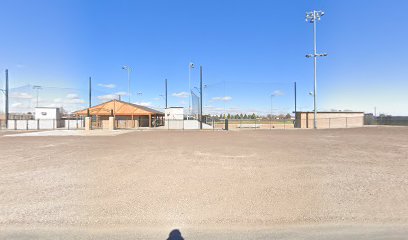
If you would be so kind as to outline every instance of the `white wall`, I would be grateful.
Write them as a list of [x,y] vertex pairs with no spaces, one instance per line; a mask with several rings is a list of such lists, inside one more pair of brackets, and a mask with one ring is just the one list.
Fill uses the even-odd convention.
[[35,119],[55,119],[59,120],[61,116],[60,117],[60,113],[59,108],[50,108],[42,107],[38,107],[36,108],[35,109]]
[[169,108],[165,109],[165,119],[174,120],[183,120],[184,118],[184,108],[180,107],[181,108]]
[[13,130],[49,130],[61,128],[70,129],[82,129],[83,127],[83,120],[60,120],[46,119],[43,119],[39,120],[8,120],[8,129]]

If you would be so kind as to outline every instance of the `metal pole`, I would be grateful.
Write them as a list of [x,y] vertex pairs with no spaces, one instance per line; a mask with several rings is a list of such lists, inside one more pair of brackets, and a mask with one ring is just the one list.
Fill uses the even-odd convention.
[[271,95],[271,118],[272,120],[273,112],[273,95]]
[[8,128],[8,124],[9,110],[9,84],[8,73],[8,69],[6,69],[5,72],[6,81],[5,85],[6,83],[5,90],[5,113],[6,129]]
[[191,108],[192,102],[191,104],[192,99],[190,98],[192,98],[191,93],[191,63],[189,63],[189,96],[188,94],[189,98],[189,116],[187,118],[188,121],[189,117],[190,115],[191,117]]
[[316,19],[317,21],[316,15],[316,11],[313,11],[313,19],[314,17],[313,26],[314,44],[314,129],[317,129],[317,102],[316,104],[317,98],[316,100],[317,96],[317,50],[316,31]]
[[296,82],[294,82],[294,96],[295,110],[295,114],[296,116],[297,108],[297,89]]
[[92,93],[91,90],[92,92],[91,84],[91,80],[92,82],[91,77],[89,77],[89,107],[90,109],[92,105],[91,96],[92,98]]
[[130,67],[127,68],[128,74],[128,102],[130,103],[131,102],[130,87]]
[[165,106],[166,110],[168,106],[168,101],[167,96],[168,98],[167,85],[167,79],[165,79]]
[[202,113],[203,107],[202,109],[203,91],[202,76],[202,66],[200,66],[200,120],[199,118],[200,122],[200,128],[201,130],[203,126],[202,123]]
[[89,89],[89,96],[87,113],[87,117],[90,117],[90,109],[92,105],[91,99],[92,95],[92,90],[91,85],[92,87],[91,77],[89,77],[89,85],[88,83],[89,87],[88,85]]

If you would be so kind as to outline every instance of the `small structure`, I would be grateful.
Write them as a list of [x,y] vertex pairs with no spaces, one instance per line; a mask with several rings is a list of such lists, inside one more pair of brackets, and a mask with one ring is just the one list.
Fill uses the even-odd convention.
[[165,109],[165,126],[169,129],[184,129],[184,108],[182,107],[171,107]]
[[36,107],[35,110],[35,120],[60,120],[61,118],[60,108],[51,107]]
[[182,107],[170,107],[165,109],[165,119],[168,120],[184,120],[184,108]]
[[[364,112],[337,112],[317,112],[317,126],[319,129],[330,128],[341,128],[358,127],[362,127],[364,124]],[[295,119],[295,128],[314,128],[314,112],[296,112]]]
[[85,109],[78,111],[74,113],[78,116],[91,117],[92,128],[109,128],[109,117],[115,117],[115,128],[127,128],[150,127],[154,127],[163,125],[164,119],[164,113],[161,112],[154,109],[139,105],[125,102],[118,100],[113,100]]

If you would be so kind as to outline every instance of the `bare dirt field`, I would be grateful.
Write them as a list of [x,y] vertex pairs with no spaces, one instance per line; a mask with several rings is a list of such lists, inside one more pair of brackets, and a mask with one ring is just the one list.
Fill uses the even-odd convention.
[[166,239],[171,229],[178,228],[186,239],[407,239],[408,232],[408,127],[374,127],[370,128],[319,130],[299,130],[207,131],[153,131],[131,132],[115,136],[77,136],[9,137],[0,135],[0,239]]

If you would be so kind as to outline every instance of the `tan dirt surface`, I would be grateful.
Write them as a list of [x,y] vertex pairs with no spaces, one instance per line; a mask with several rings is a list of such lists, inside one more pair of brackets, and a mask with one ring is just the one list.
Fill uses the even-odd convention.
[[[184,230],[196,239],[255,239],[296,239],[297,234],[310,235],[313,240],[313,232],[336,232],[341,239],[354,231],[353,237],[381,236],[390,238],[369,238],[374,239],[404,239],[408,223],[408,128],[400,127],[364,128],[328,130],[299,130],[207,131],[154,131],[132,132],[116,136],[74,137],[10,137],[0,136],[0,239],[165,239],[172,228]],[[367,229],[373,229],[370,236]]]

